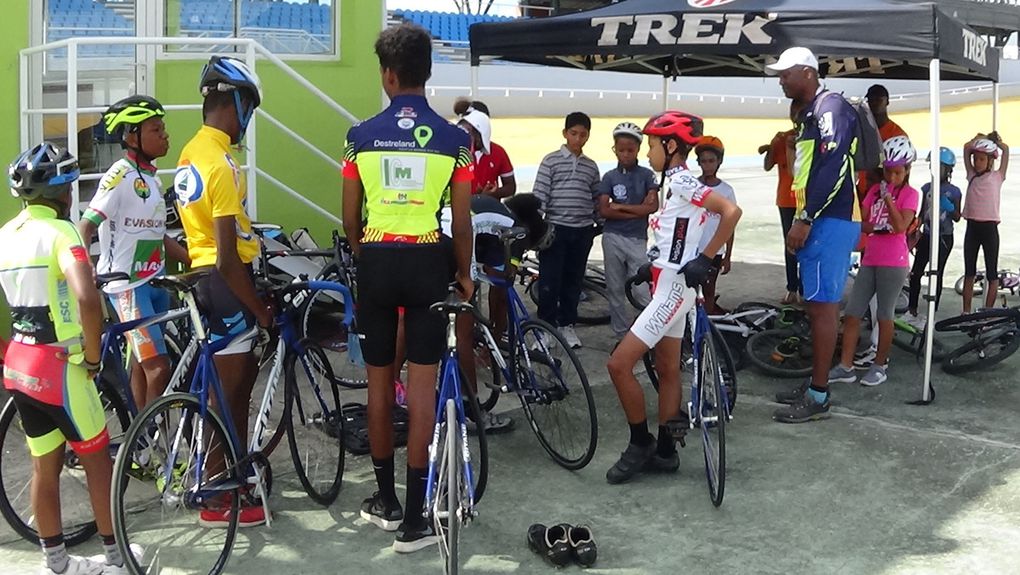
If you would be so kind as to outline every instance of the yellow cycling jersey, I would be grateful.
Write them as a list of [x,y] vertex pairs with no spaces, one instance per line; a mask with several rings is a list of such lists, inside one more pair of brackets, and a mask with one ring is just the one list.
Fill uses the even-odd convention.
[[259,245],[253,234],[250,220],[245,210],[246,200],[246,189],[245,176],[230,151],[230,138],[226,133],[209,126],[203,126],[183,149],[179,160],[174,182],[181,221],[187,237],[189,255],[194,267],[216,265],[217,255],[214,226],[214,219],[219,217],[234,216],[236,220],[237,250],[242,263],[250,263],[259,254]]

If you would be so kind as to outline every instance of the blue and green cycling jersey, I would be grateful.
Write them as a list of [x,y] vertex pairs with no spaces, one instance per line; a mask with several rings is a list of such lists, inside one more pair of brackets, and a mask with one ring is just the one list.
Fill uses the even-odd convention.
[[793,186],[797,201],[797,215],[811,219],[828,217],[857,222],[862,220],[854,183],[855,171],[853,156],[857,145],[857,114],[841,95],[822,89],[809,105],[804,108],[799,118],[800,127],[796,143],[796,157]]

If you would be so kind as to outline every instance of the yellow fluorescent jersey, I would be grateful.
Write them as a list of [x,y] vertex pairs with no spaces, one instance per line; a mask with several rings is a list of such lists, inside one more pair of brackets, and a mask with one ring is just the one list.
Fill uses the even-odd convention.
[[11,309],[12,329],[16,339],[28,344],[56,345],[67,348],[72,354],[80,353],[82,331],[76,298],[71,294],[65,273],[76,262],[88,262],[88,257],[76,228],[68,221],[59,219],[54,209],[42,205],[30,205],[0,229],[0,245],[6,246],[0,253],[0,284]]
[[209,126],[203,126],[182,150],[174,180],[181,221],[187,237],[190,258],[194,267],[216,265],[217,256],[214,226],[214,219],[218,217],[234,216],[236,220],[237,251],[242,263],[249,263],[259,254],[259,246],[252,232],[251,223],[245,209],[247,199],[245,177],[230,150],[230,137],[225,133]]

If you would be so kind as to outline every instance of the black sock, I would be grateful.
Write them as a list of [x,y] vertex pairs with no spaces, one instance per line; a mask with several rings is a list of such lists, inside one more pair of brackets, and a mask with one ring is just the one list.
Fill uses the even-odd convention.
[[378,459],[372,456],[372,461],[377,483],[382,500],[387,506],[391,508],[399,506],[399,501],[396,495],[395,489],[394,470],[394,459],[392,455],[384,459]]
[[405,525],[418,526],[424,523],[423,510],[427,478],[427,468],[418,469],[408,466],[406,479],[407,489],[405,503]]
[[660,456],[667,457],[676,452],[675,443],[669,430],[666,426],[662,425],[658,425],[657,454]]
[[650,444],[654,441],[654,437],[648,432],[647,420],[644,420],[636,424],[629,424],[630,430],[630,443],[641,446],[646,446]]

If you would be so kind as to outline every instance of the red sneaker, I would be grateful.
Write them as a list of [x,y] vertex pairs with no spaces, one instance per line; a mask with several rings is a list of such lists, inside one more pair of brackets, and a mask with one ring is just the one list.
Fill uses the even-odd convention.
[[[229,524],[230,505],[228,494],[227,499],[228,503],[222,507],[202,510],[199,516],[199,525],[208,528],[226,528]],[[261,504],[243,504],[239,510],[238,523],[238,527],[244,528],[258,526],[264,524],[266,520],[264,509]]]

